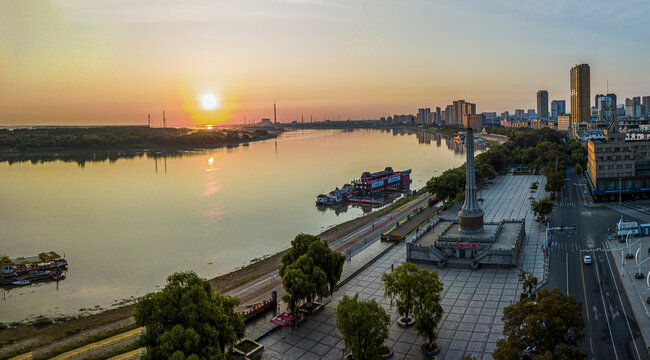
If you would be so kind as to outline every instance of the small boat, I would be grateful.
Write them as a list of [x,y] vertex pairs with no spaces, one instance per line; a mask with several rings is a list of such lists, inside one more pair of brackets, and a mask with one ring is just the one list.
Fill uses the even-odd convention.
[[52,279],[56,281],[64,280],[67,277],[63,274],[59,274],[51,276]]
[[39,276],[45,276],[50,274],[52,272],[49,270],[43,270],[45,271],[38,270],[40,271],[36,271],[36,275]]
[[30,280],[17,280],[12,282],[12,285],[20,286],[29,285],[31,283]]

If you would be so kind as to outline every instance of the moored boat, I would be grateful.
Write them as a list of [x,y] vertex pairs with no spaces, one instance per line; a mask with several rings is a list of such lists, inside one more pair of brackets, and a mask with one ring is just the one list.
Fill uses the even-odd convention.
[[16,280],[18,281],[14,281],[10,284],[17,286],[23,286],[31,284],[31,281],[29,280]]

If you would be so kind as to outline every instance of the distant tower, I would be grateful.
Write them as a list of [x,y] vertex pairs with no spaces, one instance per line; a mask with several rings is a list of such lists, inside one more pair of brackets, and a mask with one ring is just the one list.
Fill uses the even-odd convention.
[[277,124],[276,109],[276,103],[274,100],[274,123]]
[[166,122],[165,111],[163,111],[163,115],[162,126],[164,129],[166,126]]
[[151,127],[151,121],[150,114],[148,114],[148,125],[150,129]]
[[304,124],[304,115],[301,115],[301,123]]
[[313,123],[313,115],[310,115],[310,123],[314,124]]

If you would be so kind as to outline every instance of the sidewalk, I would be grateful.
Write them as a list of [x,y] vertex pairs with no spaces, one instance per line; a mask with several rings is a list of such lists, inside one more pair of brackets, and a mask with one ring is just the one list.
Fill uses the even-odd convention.
[[[645,302],[650,296],[650,289],[647,284],[647,278],[637,279],[634,276],[638,269],[634,259],[621,259],[621,252],[612,252],[612,256],[625,291],[647,348],[650,344],[650,320],[649,305]],[[639,260],[642,261],[648,258],[647,250],[650,245],[650,237],[642,237],[637,245],[633,246],[631,252],[633,255],[640,244]],[[607,241],[608,247],[612,249],[622,248],[626,245],[615,240]],[[650,261],[641,265],[641,271],[646,276],[650,268]],[[623,272],[621,272],[621,260],[625,265]]]
[[[398,244],[396,243],[380,241],[376,241],[371,244],[356,254],[352,256],[350,260],[346,260],[342,273],[340,283],[336,286],[337,289],[344,285],[351,279],[374,262],[378,258]],[[270,319],[279,313],[287,311],[283,302],[279,301],[277,312],[269,312],[266,316],[262,316],[248,324],[246,328],[246,337],[253,339],[258,339],[278,327],[277,325],[270,323]],[[275,288],[278,292],[278,300],[285,293],[280,283],[279,287]],[[331,298],[323,299],[323,303],[330,303]]]

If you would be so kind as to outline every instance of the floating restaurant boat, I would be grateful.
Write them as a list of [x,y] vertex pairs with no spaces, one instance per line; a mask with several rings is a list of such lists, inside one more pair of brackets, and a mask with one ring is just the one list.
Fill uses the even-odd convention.
[[68,264],[67,260],[54,251],[41,253],[36,256],[11,258],[7,256],[3,256],[0,260],[2,268],[2,272],[0,275],[0,284],[11,285],[27,285],[36,280],[50,279],[52,276],[61,274],[63,268],[66,268]]
[[353,181],[349,184],[344,185],[341,189],[337,188],[328,194],[321,194],[317,196],[316,205],[331,205],[349,201],[360,203],[382,203],[376,200],[364,200],[363,196],[379,195],[388,191],[398,191],[406,189],[411,182],[410,176],[411,170],[395,172],[391,167],[386,167],[384,171],[372,173],[368,172],[364,172],[360,179]]

